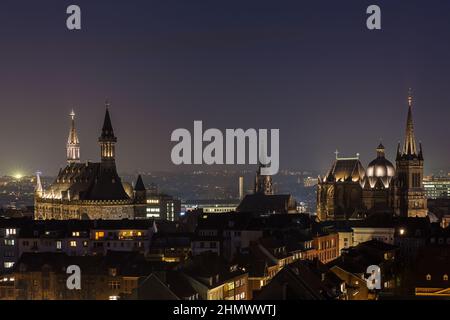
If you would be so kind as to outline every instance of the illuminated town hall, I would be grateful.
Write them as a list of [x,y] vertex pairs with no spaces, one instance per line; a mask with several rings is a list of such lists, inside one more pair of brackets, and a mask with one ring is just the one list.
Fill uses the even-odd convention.
[[98,141],[100,145],[101,157],[101,162],[80,162],[80,144],[75,126],[75,113],[71,113],[71,125],[67,145],[67,166],[60,170],[56,180],[49,187],[44,189],[38,175],[35,199],[35,219],[56,219],[60,220],[73,219],[131,219],[145,209],[146,197],[146,190],[140,175],[134,188],[130,185],[122,182],[117,172],[115,160],[116,151],[115,147],[117,140],[113,128],[107,103],[103,126]]
[[413,101],[411,93],[408,98],[408,110],[405,139],[402,148],[399,142],[396,155],[395,166],[386,158],[384,146],[380,143],[376,150],[377,156],[365,170],[358,157],[350,158],[340,158],[336,153],[336,158],[331,168],[323,177],[319,177],[319,181],[317,189],[317,214],[320,221],[331,220],[339,220],[364,217],[372,213],[383,212],[389,212],[396,216],[411,217],[427,217],[427,202],[423,185],[423,175],[424,161],[421,143],[418,147],[415,139],[412,112]]

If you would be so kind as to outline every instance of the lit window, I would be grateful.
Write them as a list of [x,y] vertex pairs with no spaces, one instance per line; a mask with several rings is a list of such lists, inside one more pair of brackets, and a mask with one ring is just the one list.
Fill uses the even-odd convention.
[[7,269],[12,268],[14,266],[14,262],[4,262],[4,268]]
[[102,231],[98,231],[100,232],[96,232],[95,235],[95,239],[98,240],[99,238],[103,238],[105,235],[106,234]]
[[58,250],[62,249],[62,242],[61,241],[57,241],[56,244],[56,246]]
[[75,237],[79,237],[80,236],[80,232],[72,232],[72,236]]
[[5,239],[4,242],[5,245],[8,246],[14,246],[15,244],[15,240],[13,239]]
[[120,288],[120,282],[118,281],[110,281],[108,284],[110,289],[115,290],[121,289]]
[[76,247],[77,246],[77,242],[75,241],[70,241],[70,246],[72,247]]
[[448,276],[446,273],[443,277],[444,282],[445,281],[448,281]]
[[6,236],[12,235],[16,235],[16,229],[6,229]]
[[431,280],[431,275],[429,274],[426,275],[426,280],[429,281]]

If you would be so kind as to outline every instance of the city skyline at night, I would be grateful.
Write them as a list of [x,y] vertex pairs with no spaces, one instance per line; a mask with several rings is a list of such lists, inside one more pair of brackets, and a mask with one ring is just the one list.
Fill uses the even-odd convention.
[[424,9],[417,0],[405,5],[383,1],[379,4],[383,9],[383,29],[371,32],[365,28],[365,3],[360,1],[319,4],[287,2],[281,5],[260,1],[253,15],[254,3],[231,1],[212,5],[201,2],[187,5],[176,1],[166,4],[142,1],[127,4],[78,1],[83,10],[83,30],[71,32],[64,28],[66,3],[58,1],[22,4],[18,1],[8,1],[9,14],[0,13],[3,58],[0,62],[3,72],[0,82],[3,91],[0,102],[8,113],[1,121],[0,143],[4,152],[0,165],[1,174],[32,174],[38,170],[49,175],[64,164],[64,147],[69,113],[73,108],[77,114],[83,159],[97,160],[98,152],[90,137],[98,135],[97,123],[101,120],[104,99],[109,98],[120,138],[118,157],[122,174],[140,171],[161,171],[208,169],[204,166],[175,167],[170,160],[170,133],[177,128],[189,128],[195,120],[202,120],[208,128],[280,128],[280,168],[324,171],[337,148],[343,157],[360,153],[362,161],[367,163],[380,139],[385,144],[387,158],[394,159],[397,141],[401,141],[408,88],[414,88],[416,129],[427,148],[426,172],[448,171],[448,155],[441,142],[447,135],[445,128],[450,99],[444,88],[450,68],[447,58],[450,48],[444,38],[449,4],[440,2]]
[[[231,318],[255,316],[274,319],[300,314],[310,301],[343,301],[317,310],[330,310],[330,316],[358,314],[351,301],[377,301],[377,307],[391,301],[450,300],[450,153],[449,142],[450,94],[450,1],[328,0],[144,0],[122,1],[100,0],[3,0],[0,5],[0,209],[0,302],[17,317],[18,308],[7,300],[111,301],[103,310],[115,311],[116,300],[140,300],[149,316],[159,311],[169,319]],[[90,309],[67,306],[65,311],[76,309],[92,317]],[[128,318],[139,306],[121,307]],[[54,311],[45,304],[44,317]]]

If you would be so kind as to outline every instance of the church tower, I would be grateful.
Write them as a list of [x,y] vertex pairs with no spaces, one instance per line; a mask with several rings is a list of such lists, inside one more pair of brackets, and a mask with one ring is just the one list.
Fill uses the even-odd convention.
[[146,190],[145,186],[142,179],[141,175],[138,175],[137,181],[134,187],[133,194],[134,192],[134,199],[135,203],[138,203],[145,204],[147,199]]
[[70,114],[71,120],[71,126],[68,138],[67,147],[67,161],[69,165],[75,163],[79,163],[80,161],[80,145],[77,133],[75,127],[75,114],[73,110]]
[[421,143],[417,149],[415,138],[412,114],[413,99],[410,91],[408,98],[408,110],[405,139],[403,149],[398,145],[396,161],[396,181],[395,185],[394,206],[395,213],[400,216],[411,217],[425,217],[427,214],[427,201],[424,190],[423,183],[423,168],[424,162]]
[[255,182],[255,188],[254,190],[255,194],[259,194],[272,195],[274,194],[273,187],[272,176],[270,175],[262,175],[261,173],[261,169],[265,166],[261,164],[260,164],[256,175]]
[[106,111],[101,135],[99,139],[101,150],[101,160],[103,164],[115,165],[115,145],[118,139],[115,137],[113,129],[109,112],[109,104],[110,103],[106,102]]

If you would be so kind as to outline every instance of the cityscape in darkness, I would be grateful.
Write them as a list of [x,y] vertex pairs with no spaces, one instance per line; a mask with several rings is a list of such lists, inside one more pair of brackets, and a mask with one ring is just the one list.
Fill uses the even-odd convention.
[[[389,300],[450,300],[450,150],[448,146],[450,107],[450,2],[436,1],[306,1],[219,1],[145,0],[125,1],[51,0],[45,1],[3,0],[0,12],[0,147],[0,300],[128,300],[165,301],[155,307],[174,317],[240,316],[283,317],[292,306],[278,301]],[[227,307],[203,304],[208,300],[228,302]]]

